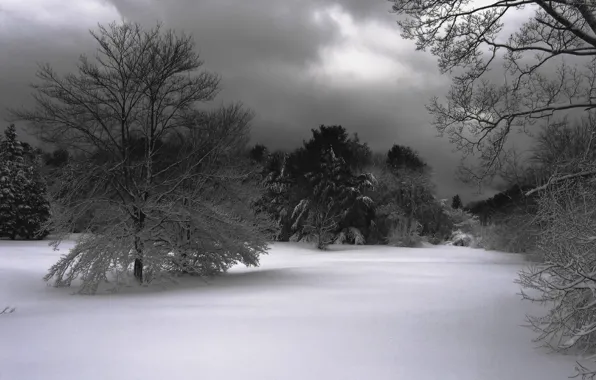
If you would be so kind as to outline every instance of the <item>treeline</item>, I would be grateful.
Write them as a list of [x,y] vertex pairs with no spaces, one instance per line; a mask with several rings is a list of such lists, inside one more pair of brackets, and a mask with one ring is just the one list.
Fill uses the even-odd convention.
[[314,241],[320,249],[332,243],[414,245],[424,238],[437,244],[450,236],[453,226],[447,207],[437,199],[429,167],[416,151],[406,146],[395,144],[387,153],[373,153],[366,143],[361,141],[357,134],[350,135],[342,126],[322,126],[312,130],[312,137],[292,152],[269,151],[267,147],[260,145],[253,147],[249,154],[255,162],[259,164],[265,192],[255,205],[258,212],[267,214],[275,223],[274,229],[270,231],[270,237],[277,241]]
[[[562,177],[570,177],[562,183],[569,185],[576,185],[578,180],[591,181],[592,170],[590,169],[596,160],[596,148],[594,141],[596,123],[593,112],[574,122],[567,119],[548,125],[539,132],[523,160],[513,155],[502,170],[502,177],[507,179],[507,188],[491,197],[483,200],[468,203],[464,209],[476,217],[478,224],[474,232],[481,240],[484,248],[517,253],[531,253],[543,258],[544,249],[541,242],[550,225],[544,218],[543,211],[557,205],[554,200],[545,198],[554,187],[553,178]],[[569,202],[585,202],[579,198],[582,193],[570,194]],[[561,209],[557,215],[562,216],[566,212]],[[585,172],[585,176],[577,174]]]
[[[461,207],[459,196],[454,197],[451,207],[436,197],[430,168],[413,148],[395,144],[387,153],[373,153],[366,143],[361,141],[357,134],[350,135],[342,126],[322,126],[312,130],[312,137],[292,152],[271,151],[260,143],[252,147],[237,148],[235,162],[244,162],[246,176],[243,187],[251,183],[253,196],[250,204],[251,210],[259,216],[268,238],[274,241],[303,241],[312,242],[322,249],[331,244],[388,244],[400,246],[414,246],[424,239],[435,244],[450,238],[454,225],[451,209]],[[66,201],[63,180],[65,171],[75,165],[88,159],[62,148],[47,153],[14,139],[14,126],[10,126],[12,144],[26,147],[31,167],[43,188],[48,187],[53,196],[55,208]],[[68,227],[68,233],[97,232],[115,221],[100,217],[102,204],[97,204],[92,207],[79,206],[69,212],[70,219],[61,223]],[[168,167],[181,147],[173,141],[159,141],[155,169]],[[141,138],[129,139],[131,155],[140,159],[145,155],[145,141]],[[106,164],[110,156],[99,150],[90,156],[96,164]],[[43,234],[4,234],[12,238],[45,237],[49,231],[44,230]],[[39,218],[39,225],[48,220],[49,215],[45,207]],[[78,188],[80,198],[86,189]]]

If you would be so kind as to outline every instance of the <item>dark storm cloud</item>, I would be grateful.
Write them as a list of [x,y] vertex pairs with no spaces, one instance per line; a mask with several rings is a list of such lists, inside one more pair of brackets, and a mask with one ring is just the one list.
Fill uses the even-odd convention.
[[[169,27],[192,35],[205,62],[205,67],[221,74],[223,79],[220,101],[241,101],[257,112],[253,130],[254,140],[275,148],[291,149],[310,136],[310,129],[323,124],[341,124],[351,132],[355,132],[375,150],[386,150],[395,143],[413,146],[434,168],[441,198],[460,192],[469,201],[472,191],[458,183],[455,174],[458,158],[446,140],[437,138],[424,105],[431,96],[444,94],[448,78],[439,78],[435,59],[428,54],[414,51],[412,42],[400,41],[393,15],[389,14],[390,3],[348,0],[335,3],[323,0],[258,0],[254,1],[180,0],[161,1],[133,0],[112,0],[115,9],[111,18],[119,21],[120,16],[152,27],[159,20]],[[96,20],[89,16],[79,26],[68,29],[39,23],[12,34],[2,34],[0,45],[3,53],[0,57],[0,101],[4,106],[30,105],[28,83],[34,80],[37,61],[50,62],[59,72],[72,70],[80,53],[92,53],[94,48],[86,31],[100,22],[106,23],[112,14],[108,9]],[[323,75],[322,48],[331,49],[341,43],[350,44],[337,25],[328,19],[315,24],[313,17],[316,11],[322,11],[338,3],[354,25],[356,39],[360,33],[378,33],[379,44],[374,40],[377,35],[366,37],[379,55],[399,63],[398,75],[389,75],[385,80],[350,79],[349,75],[335,75],[336,69],[331,65]]]

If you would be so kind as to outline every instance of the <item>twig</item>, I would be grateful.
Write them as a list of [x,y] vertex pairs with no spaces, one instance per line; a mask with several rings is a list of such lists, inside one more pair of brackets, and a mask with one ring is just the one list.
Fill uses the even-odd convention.
[[0,315],[4,314],[8,314],[12,313],[17,309],[13,307],[12,308],[10,307],[5,307],[1,312],[0,310]]

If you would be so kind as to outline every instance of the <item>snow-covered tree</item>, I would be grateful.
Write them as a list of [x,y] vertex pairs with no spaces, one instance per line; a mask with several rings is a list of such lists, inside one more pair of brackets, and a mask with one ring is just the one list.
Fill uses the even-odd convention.
[[596,187],[593,181],[582,178],[578,178],[573,181],[551,185],[540,198],[537,219],[545,227],[541,232],[538,244],[544,263],[532,265],[520,273],[519,283],[524,289],[522,293],[524,299],[547,305],[549,309],[545,315],[528,317],[533,328],[539,334],[537,339],[557,351],[581,350],[594,353],[596,348]]
[[147,30],[133,22],[99,27],[99,31],[91,33],[99,47],[94,60],[82,55],[77,73],[60,76],[48,65],[42,67],[37,75],[41,82],[34,85],[36,108],[32,110],[13,110],[14,118],[29,121],[33,132],[42,140],[68,149],[76,157],[60,170],[60,186],[52,193],[58,206],[52,221],[57,230],[68,232],[80,215],[93,211],[84,238],[52,267],[46,277],[57,285],[68,285],[79,276],[83,281],[81,292],[94,293],[112,271],[131,272],[139,283],[146,283],[159,276],[181,271],[209,275],[223,271],[235,263],[257,266],[259,256],[267,247],[260,223],[250,208],[257,193],[247,179],[252,171],[246,152],[253,113],[238,104],[211,109],[197,106],[213,100],[219,88],[219,75],[199,70],[204,63],[195,51],[192,38],[158,27]]
[[299,192],[297,188],[297,181],[289,173],[287,169],[287,155],[281,152],[275,152],[269,155],[264,169],[266,175],[264,181],[264,190],[262,195],[256,203],[257,210],[266,214],[274,221],[275,227],[271,234],[274,240],[281,241],[288,241],[292,234],[292,225],[291,214],[296,201],[295,199]]
[[292,216],[294,231],[301,225],[301,233],[309,237],[314,237],[318,248],[323,249],[335,240],[339,224],[352,209],[360,204],[368,208],[373,207],[373,201],[362,193],[364,189],[373,187],[375,180],[371,174],[353,175],[349,167],[344,160],[335,155],[333,149],[329,148],[323,153],[319,169],[306,175],[312,187],[312,191],[309,196],[301,200],[293,211]]
[[[322,125],[317,129],[313,129],[311,139],[303,142],[302,146],[288,154],[277,152],[269,155],[264,165],[265,169],[265,179],[264,183],[266,190],[257,205],[258,211],[267,213],[277,224],[277,230],[272,234],[276,240],[287,241],[291,239],[298,240],[312,235],[303,229],[304,218],[297,220],[292,219],[293,210],[303,200],[309,198],[312,194],[314,187],[308,175],[319,172],[324,155],[331,147],[336,157],[344,161],[347,167],[354,173],[359,173],[370,160],[371,153],[366,143],[362,143],[356,134],[350,136],[343,127],[336,125],[328,126]],[[336,231],[330,235],[339,234],[337,242],[352,243],[358,243],[362,242],[372,219],[371,209],[361,204],[357,204],[349,210],[339,222]]]
[[47,235],[44,225],[49,217],[49,205],[46,195],[46,186],[39,174],[39,166],[34,153],[29,151],[26,158],[22,144],[17,138],[15,125],[10,125],[5,131],[5,137],[0,143],[0,235],[14,239],[18,237],[25,239],[42,238]]
[[[524,299],[547,305],[545,315],[528,317],[530,324],[538,334],[537,340],[557,351],[596,354],[596,186],[594,152],[596,141],[596,119],[592,115],[574,128],[546,130],[540,141],[540,160],[552,174],[546,183],[526,193],[526,195],[538,194],[538,209],[535,222],[541,229],[538,240],[541,262],[530,266],[521,272],[518,282],[523,288],[522,295]],[[578,375],[585,379],[593,379],[596,375],[596,370],[578,366]],[[561,136],[567,144],[557,143]]]

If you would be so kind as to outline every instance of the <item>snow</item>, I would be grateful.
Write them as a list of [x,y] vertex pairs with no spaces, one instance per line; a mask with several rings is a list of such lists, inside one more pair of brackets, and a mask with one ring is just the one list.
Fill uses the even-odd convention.
[[228,275],[207,282],[191,278],[169,287],[127,288],[118,293],[89,296],[70,295],[73,290],[48,287],[41,279],[47,269],[73,243],[65,241],[60,252],[53,252],[46,242],[22,242],[0,241],[0,309],[9,306],[16,307],[15,313],[0,315],[0,380],[158,380],[169,379],[234,380],[365,380],[441,380],[564,379],[573,373],[574,359],[536,349],[531,330],[522,327],[525,313],[536,307],[521,301],[514,280],[524,263],[518,255],[447,246],[416,248],[366,247],[333,247],[332,251],[321,253],[301,244],[275,244],[260,268],[234,268]]

